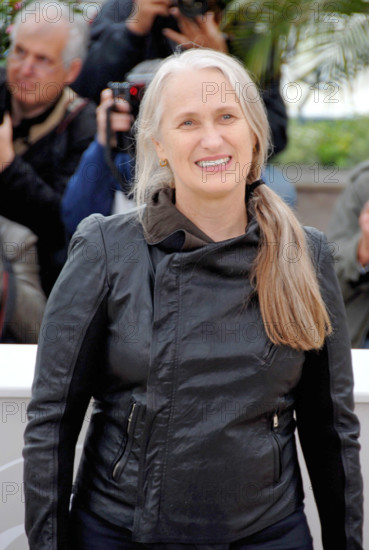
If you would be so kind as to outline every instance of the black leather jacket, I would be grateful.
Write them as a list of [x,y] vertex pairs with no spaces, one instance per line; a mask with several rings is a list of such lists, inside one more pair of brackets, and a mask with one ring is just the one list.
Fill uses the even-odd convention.
[[273,345],[266,336],[256,297],[247,302],[251,290],[248,273],[257,251],[259,231],[255,219],[249,222],[245,235],[190,251],[167,252],[146,243],[139,222],[131,216],[91,217],[83,222],[72,241],[69,258],[53,290],[42,327],[34,385],[25,440],[26,527],[31,550],[68,550],[68,516],[75,445],[90,398],[94,396],[94,406],[76,483],[73,505],[87,508],[111,522],[133,530],[134,540],[147,543],[169,543],[218,544],[234,541],[273,524],[297,509],[303,498],[294,434],[296,422],[320,513],[325,550],[361,549],[362,489],[358,457],[358,422],[353,412],[351,357],[343,306],[326,242],[317,230],[306,229],[323,293],[335,330],[320,352],[301,353],[291,348]]

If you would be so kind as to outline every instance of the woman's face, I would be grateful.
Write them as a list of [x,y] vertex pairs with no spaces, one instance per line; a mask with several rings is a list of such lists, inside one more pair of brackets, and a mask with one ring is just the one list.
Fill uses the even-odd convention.
[[176,197],[185,197],[189,200],[219,198],[233,193],[235,199],[244,201],[245,184],[252,157],[252,151],[256,140],[244,116],[238,99],[229,82],[220,71],[213,69],[190,69],[176,75],[168,81],[162,99],[164,107],[159,136],[154,142],[159,160],[167,159],[174,176],[174,182],[176,190]]

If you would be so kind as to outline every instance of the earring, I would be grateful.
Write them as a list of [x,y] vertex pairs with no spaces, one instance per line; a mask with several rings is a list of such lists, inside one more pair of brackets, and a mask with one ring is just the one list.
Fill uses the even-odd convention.
[[168,165],[168,163],[167,159],[163,159],[162,161],[160,158],[159,163],[160,167],[164,167]]

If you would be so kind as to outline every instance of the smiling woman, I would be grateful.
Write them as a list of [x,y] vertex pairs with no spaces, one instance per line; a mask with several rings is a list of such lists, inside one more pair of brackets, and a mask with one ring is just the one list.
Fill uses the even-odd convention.
[[[358,455],[358,421],[353,412],[351,356],[343,305],[325,237],[313,228],[302,228],[286,204],[259,180],[268,147],[268,126],[261,98],[243,93],[253,84],[241,64],[220,52],[193,49],[164,60],[144,96],[137,122],[137,162],[135,194],[141,208],[132,214],[107,217],[93,216],[81,223],[70,246],[70,256],[48,302],[43,326],[77,327],[60,334],[56,342],[41,336],[26,435],[25,466],[26,524],[31,550],[247,550],[312,550],[312,541],[303,509],[304,498],[294,436],[296,424],[320,514],[325,550],[361,550],[362,485]],[[75,445],[91,395],[95,398],[93,411],[69,510]]]
[[[177,188],[173,179],[173,163],[170,159],[171,154],[177,154],[181,164],[189,161],[190,172],[184,177],[187,181],[190,173],[200,177],[202,183],[210,181],[210,175],[218,174],[218,179],[222,180],[219,189],[223,194],[227,190],[223,183],[239,183],[239,189],[244,188],[245,182],[251,183],[260,178],[261,170],[265,162],[269,144],[269,129],[264,105],[254,83],[241,65],[235,62],[233,67],[211,68],[207,65],[208,55],[213,56],[211,50],[201,50],[201,56],[195,53],[196,69],[192,65],[191,59],[186,64],[184,59],[172,58],[171,65],[167,65],[151,88],[151,93],[157,102],[155,106],[142,106],[140,122],[136,125],[138,129],[137,140],[140,146],[138,153],[143,156],[137,159],[137,178],[136,193],[139,204],[144,203],[152,192],[164,183]],[[157,172],[157,155],[168,157],[167,171]],[[191,157],[185,160],[180,152],[181,147],[188,152],[183,156],[189,157],[191,148]],[[199,191],[206,191],[207,187],[201,184]],[[156,155],[151,144],[154,139]],[[180,175],[176,172],[174,179],[180,179]],[[180,169],[175,161],[175,170]]]
[[[230,94],[222,101],[221,87],[224,82],[224,75],[215,69],[190,70],[186,69],[168,82],[163,94],[162,100],[165,104],[158,137],[154,142],[158,157],[167,159],[169,168],[173,174],[173,184],[176,190],[176,206],[182,213],[197,223],[198,227],[215,240],[222,240],[243,234],[246,226],[246,210],[244,206],[245,185],[251,165],[256,139],[244,115],[236,94]],[[217,216],[211,220],[211,210],[218,209],[220,199],[224,205],[221,224]],[[204,85],[209,81],[219,90],[215,93],[204,98]],[[208,216],[201,216],[201,212],[208,212]]]

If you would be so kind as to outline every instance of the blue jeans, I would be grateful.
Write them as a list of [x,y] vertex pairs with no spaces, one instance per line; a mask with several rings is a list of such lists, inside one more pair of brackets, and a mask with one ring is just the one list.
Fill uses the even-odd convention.
[[113,525],[84,510],[74,509],[71,521],[71,529],[73,545],[73,550],[208,550],[313,550],[312,540],[304,512],[302,507],[289,516],[266,528],[250,536],[229,544],[200,545],[186,544],[145,544],[132,542],[130,531]]

